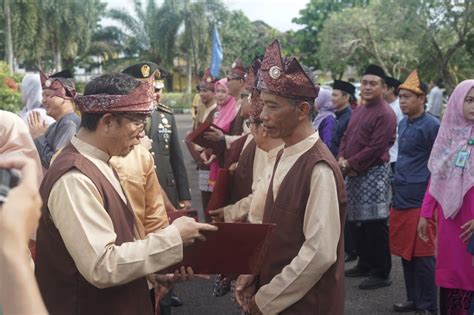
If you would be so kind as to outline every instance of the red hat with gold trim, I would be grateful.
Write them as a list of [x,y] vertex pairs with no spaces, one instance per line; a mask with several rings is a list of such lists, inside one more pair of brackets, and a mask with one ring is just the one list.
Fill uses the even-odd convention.
[[68,70],[64,70],[49,76],[44,73],[40,70],[40,79],[43,90],[50,90],[54,91],[54,96],[60,97],[60,98],[72,100],[76,95],[76,91],[74,82],[72,79],[72,73]]
[[204,74],[199,83],[198,88],[199,91],[204,90],[209,90],[213,92],[215,91],[215,84],[218,80],[218,79],[213,77],[209,68],[204,72]]
[[232,65],[230,74],[228,78],[230,80],[235,79],[239,79],[244,80],[247,73],[247,69],[246,68],[241,61],[240,58],[237,58]]
[[262,63],[259,74],[258,83],[258,88],[263,91],[290,98],[307,99],[315,99],[318,95],[319,87],[314,85],[312,81],[296,58],[282,58],[280,45],[278,40],[274,40],[267,48]]

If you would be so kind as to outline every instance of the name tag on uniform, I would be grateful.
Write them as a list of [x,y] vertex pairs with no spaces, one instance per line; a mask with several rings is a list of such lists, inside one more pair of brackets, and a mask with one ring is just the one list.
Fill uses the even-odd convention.
[[470,154],[469,153],[467,150],[463,149],[458,152],[455,159],[455,166],[457,167],[464,168],[468,160]]

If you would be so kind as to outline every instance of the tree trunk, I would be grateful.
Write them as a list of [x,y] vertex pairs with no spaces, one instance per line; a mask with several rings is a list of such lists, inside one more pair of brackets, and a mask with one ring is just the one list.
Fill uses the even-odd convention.
[[14,63],[13,48],[12,37],[11,22],[10,1],[8,0],[4,0],[4,5],[6,34],[5,39],[6,37],[5,49],[6,47],[6,57],[9,68],[10,75],[11,74],[13,74],[14,70]]
[[61,58],[62,60],[61,51],[59,46],[59,42],[56,40],[54,44],[53,50],[54,58],[54,67],[56,72],[61,71],[62,69],[62,63]]
[[186,92],[187,94],[191,94],[192,86],[192,69],[191,58],[189,50],[188,50],[186,54],[187,68],[187,83]]

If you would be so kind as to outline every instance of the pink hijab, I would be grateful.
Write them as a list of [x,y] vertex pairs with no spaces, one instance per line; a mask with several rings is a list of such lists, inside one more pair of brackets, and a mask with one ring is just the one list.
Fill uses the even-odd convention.
[[[473,139],[474,123],[466,120],[463,114],[463,104],[466,96],[474,86],[474,80],[465,80],[456,87],[449,99],[446,111],[443,117],[439,131],[432,150],[428,164],[428,167],[431,173],[431,180],[429,192],[438,202],[441,206],[445,218],[454,218],[461,208],[464,196],[474,185],[474,153],[473,146],[467,144],[469,139]],[[464,168],[455,166],[455,160],[458,152],[465,148],[470,154]]]
[[[228,95],[228,97],[224,104],[218,106],[217,112],[215,114],[214,118],[213,123],[224,130],[226,132],[230,132],[230,126],[237,114],[237,103],[236,99],[232,96]],[[227,79],[228,78],[224,78],[215,83],[215,90],[217,91],[218,86],[223,86],[228,94]]]

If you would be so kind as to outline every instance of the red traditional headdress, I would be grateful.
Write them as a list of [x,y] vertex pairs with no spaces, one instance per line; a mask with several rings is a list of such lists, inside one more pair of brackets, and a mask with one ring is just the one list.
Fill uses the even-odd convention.
[[280,45],[278,40],[274,40],[266,49],[265,55],[261,66],[258,85],[260,90],[286,97],[293,98],[315,99],[318,95],[319,87],[315,86],[302,67],[296,58],[292,57],[284,60],[282,59]]
[[240,60],[240,58],[237,58],[234,62],[231,67],[230,78],[240,79],[244,79],[246,74],[247,74],[247,70]]
[[204,73],[199,84],[199,89],[206,90],[215,91],[215,84],[218,80],[212,76],[210,69],[208,67]]
[[81,113],[100,113],[121,112],[146,114],[150,114],[153,110],[153,106],[155,101],[154,88],[154,77],[150,76],[147,80],[141,81],[139,86],[133,90],[129,95],[117,95],[101,94],[82,96],[76,96],[74,99],[78,108]]
[[67,78],[53,77],[49,77],[40,70],[40,77],[41,83],[43,90],[52,90],[56,93],[53,95],[61,98],[66,99],[72,100],[76,95],[75,85],[71,79]]

